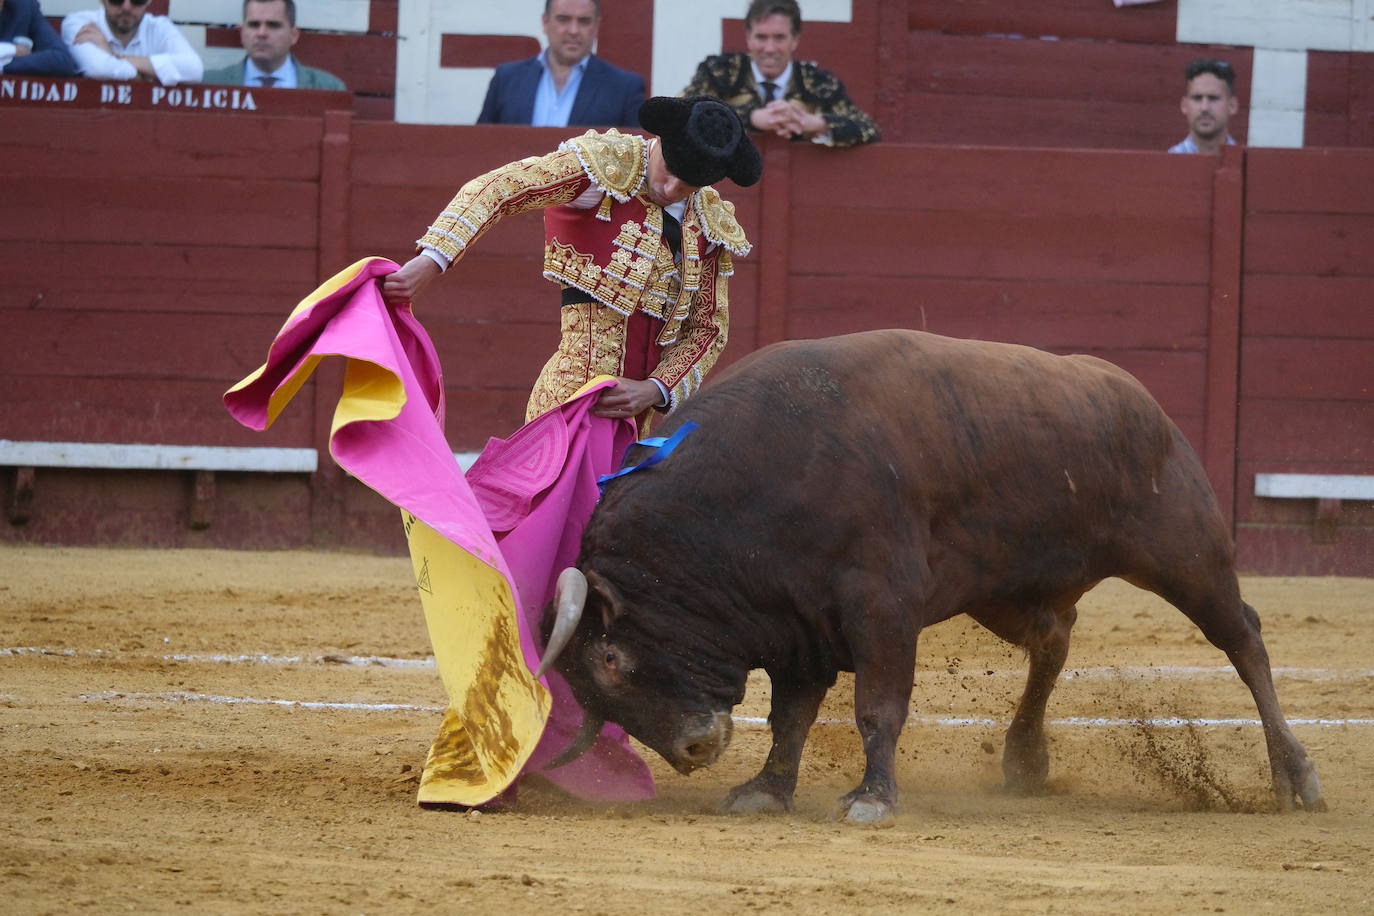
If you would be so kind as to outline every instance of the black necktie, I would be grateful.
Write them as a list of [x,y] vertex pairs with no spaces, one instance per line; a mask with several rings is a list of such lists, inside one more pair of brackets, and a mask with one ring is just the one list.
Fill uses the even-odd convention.
[[779,88],[777,84],[770,81],[765,81],[761,84],[764,91],[764,99],[765,103],[774,101],[776,93]]
[[675,260],[680,257],[682,238],[682,231],[680,221],[665,209],[663,213],[663,236],[674,256]]
[[268,88],[272,87],[278,81],[277,77],[269,75],[260,76],[259,78],[261,85]]

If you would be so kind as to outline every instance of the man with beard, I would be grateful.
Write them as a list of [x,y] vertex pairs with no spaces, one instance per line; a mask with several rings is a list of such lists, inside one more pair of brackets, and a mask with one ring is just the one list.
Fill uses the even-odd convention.
[[168,16],[146,15],[148,0],[101,0],[101,9],[72,12],[62,22],[62,36],[84,76],[97,79],[116,80],[144,79],[167,86],[200,81],[204,63]]
[[296,22],[296,0],[245,0],[240,31],[241,42],[247,54],[245,59],[229,66],[205,71],[203,83],[342,91],[347,87],[339,78],[326,71],[306,66],[298,61],[291,51],[301,37]]
[[733,108],[750,129],[837,147],[847,147],[878,140],[881,135],[876,122],[850,99],[842,82],[835,75],[809,61],[794,60],[802,27],[801,12],[796,0],[753,0],[745,14],[746,52],[711,55],[701,62],[683,96],[708,95],[721,99]]
[[1234,92],[1235,73],[1231,65],[1223,60],[1198,59],[1189,63],[1185,71],[1185,91],[1180,106],[1189,126],[1189,135],[1167,151],[1171,153],[1218,153],[1223,145],[1234,145],[1235,141],[1229,136],[1229,121],[1237,113],[1239,104]]
[[614,126],[638,128],[637,113],[646,96],[643,77],[610,64],[592,54],[600,23],[600,0],[547,0],[541,22],[549,45],[540,55],[496,67],[477,124],[515,124],[539,126]]

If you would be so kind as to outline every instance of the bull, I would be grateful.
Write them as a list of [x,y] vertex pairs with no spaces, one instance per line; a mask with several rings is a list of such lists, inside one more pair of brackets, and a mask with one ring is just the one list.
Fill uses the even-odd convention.
[[[1258,615],[1240,596],[1230,535],[1197,454],[1140,382],[1121,368],[1088,355],[1057,356],[1024,346],[948,338],[916,331],[889,330],[775,344],[740,360],[677,410],[661,430],[666,437],[690,421],[697,427],[651,469],[610,480],[584,532],[576,567],[564,571],[542,626],[547,646],[538,673],[557,668],[586,712],[583,726],[563,760],[589,746],[606,720],[617,723],[683,774],[715,762],[731,738],[731,709],[742,700],[748,671],[761,667],[771,679],[771,749],[758,775],[729,791],[723,807],[736,812],[791,810],[804,741],[839,670],[854,672],[854,716],[867,762],[860,783],[840,799],[840,815],[860,824],[887,819],[896,809],[895,753],[913,687],[918,638],[923,628],[963,613],[1026,652],[1030,663],[1025,688],[1005,736],[1002,767],[1008,790],[1031,794],[1043,788],[1050,768],[1043,722],[1046,704],[1066,658],[1079,597],[1113,575],[1155,593],[1182,611],[1227,658],[1250,690],[1260,715],[1278,808],[1324,810],[1316,769],[1280,711]],[[626,456],[627,467],[647,457],[642,445]]]

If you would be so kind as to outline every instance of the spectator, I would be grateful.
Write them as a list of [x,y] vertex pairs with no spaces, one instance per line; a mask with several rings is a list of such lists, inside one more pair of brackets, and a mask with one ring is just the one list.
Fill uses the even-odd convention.
[[477,124],[520,124],[538,126],[620,126],[638,128],[637,113],[646,96],[643,77],[607,63],[592,53],[600,22],[600,0],[546,0],[541,22],[549,45],[538,57],[502,64],[495,69]]
[[143,79],[167,86],[200,81],[204,64],[168,16],[145,15],[148,0],[101,0],[102,9],[75,12],[66,16],[61,25],[62,36],[83,75],[91,78],[111,80]]
[[733,257],[748,254],[749,244],[731,206],[711,185],[727,177],[740,187],[755,184],[762,173],[762,159],[734,112],[716,99],[656,97],[644,102],[636,116],[655,140],[611,130],[572,138],[547,155],[519,160],[465,183],[418,242],[418,253],[383,281],[383,295],[389,303],[411,301],[505,216],[543,208],[545,226],[544,277],[560,285],[562,336],[557,350],[544,366],[526,407],[528,420],[563,402],[595,375],[617,376],[619,384],[602,392],[592,410],[601,417],[636,417],[644,430],[656,409],[669,410],[698,388],[725,345],[728,331],[728,278],[733,272]]
[[1181,101],[1181,110],[1188,122],[1189,135],[1169,149],[1169,153],[1218,153],[1223,145],[1235,145],[1229,133],[1229,121],[1238,111],[1239,104],[1234,92],[1235,73],[1231,65],[1223,60],[1198,59],[1189,63],[1185,70],[1185,92]]
[[747,54],[735,53],[708,56],[700,65],[684,95],[712,95],[732,106],[749,127],[796,140],[807,139],[830,146],[846,147],[878,140],[881,135],[877,124],[849,98],[844,86],[836,76],[812,62],[793,60],[802,27],[801,9],[795,0],[752,0],[745,17]]
[[46,20],[37,0],[0,0],[0,72],[11,75],[74,76],[77,72],[76,64],[60,37]]
[[296,25],[296,0],[245,0],[240,34],[241,42],[247,54],[243,60],[230,66],[206,71],[203,78],[205,83],[257,86],[293,89],[346,90],[345,84],[330,72],[302,65],[290,50],[298,43],[300,33]]

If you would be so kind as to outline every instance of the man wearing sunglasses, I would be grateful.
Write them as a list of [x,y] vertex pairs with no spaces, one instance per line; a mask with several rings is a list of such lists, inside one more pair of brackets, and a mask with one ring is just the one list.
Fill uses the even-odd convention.
[[200,81],[203,73],[203,63],[190,44],[168,17],[146,14],[148,0],[102,0],[100,9],[80,11],[67,15],[62,22],[62,35],[84,76],[97,79],[114,80],[144,79],[167,86]]
[[1235,141],[1229,136],[1229,121],[1237,113],[1239,104],[1234,92],[1235,74],[1231,64],[1222,60],[1199,59],[1190,62],[1185,70],[1185,90],[1180,106],[1189,126],[1189,136],[1169,149],[1169,153],[1218,153],[1223,145],[1234,145]]

